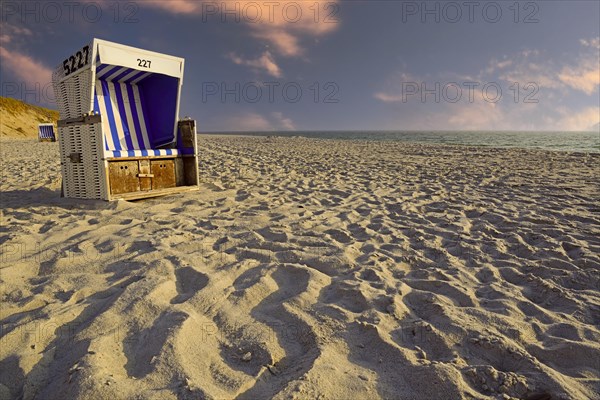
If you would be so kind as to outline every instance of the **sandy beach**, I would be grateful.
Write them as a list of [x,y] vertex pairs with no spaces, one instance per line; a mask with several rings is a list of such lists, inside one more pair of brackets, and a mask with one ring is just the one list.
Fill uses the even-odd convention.
[[58,144],[9,139],[0,141],[1,194],[0,253],[0,399],[401,399],[600,399],[600,154],[428,145],[387,142],[200,135],[201,191],[135,202],[62,199]]

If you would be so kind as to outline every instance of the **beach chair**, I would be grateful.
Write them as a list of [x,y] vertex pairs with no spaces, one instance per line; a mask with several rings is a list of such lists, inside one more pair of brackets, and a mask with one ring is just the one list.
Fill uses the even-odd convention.
[[54,124],[50,123],[44,123],[38,125],[38,136],[39,142],[55,142],[56,138],[54,128]]
[[184,59],[93,38],[90,43],[66,58],[53,72],[53,85],[61,119],[58,124],[64,197],[74,198],[114,200],[119,199],[138,199],[198,189],[199,179],[195,120],[190,119],[178,120],[181,87],[183,79]]

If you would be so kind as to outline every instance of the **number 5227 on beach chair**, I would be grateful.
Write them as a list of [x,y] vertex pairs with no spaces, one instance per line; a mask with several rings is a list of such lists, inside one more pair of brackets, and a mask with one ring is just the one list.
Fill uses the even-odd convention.
[[197,189],[199,180],[195,121],[190,119],[178,120],[179,106],[184,67],[184,59],[93,38],[91,43],[77,50],[60,64],[53,73],[53,85],[61,119],[58,123],[64,196],[72,198],[101,199],[139,199]]

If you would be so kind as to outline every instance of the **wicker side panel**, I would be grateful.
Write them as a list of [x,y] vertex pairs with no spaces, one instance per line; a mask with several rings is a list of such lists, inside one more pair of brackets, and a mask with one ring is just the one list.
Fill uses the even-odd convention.
[[85,143],[83,162],[86,167],[86,192],[87,198],[100,199],[107,199],[106,186],[106,181],[104,168],[103,155],[102,124],[99,122],[94,124],[84,125],[84,134],[88,139]]
[[64,197],[72,198],[82,198],[79,188],[83,179],[83,163],[71,163],[70,155],[75,153],[82,154],[82,146],[79,126],[70,126],[68,127],[59,127],[59,134],[61,138],[59,142],[60,146],[61,164],[61,169],[63,180]]
[[104,168],[103,166],[101,140],[101,123],[84,125],[75,125],[59,128],[60,139],[61,167],[65,197],[87,199],[107,199]]
[[60,82],[54,80],[53,84],[56,102],[58,106],[61,119],[76,118],[91,111],[93,107],[91,103],[93,87],[92,80],[92,71],[90,67],[75,74]]

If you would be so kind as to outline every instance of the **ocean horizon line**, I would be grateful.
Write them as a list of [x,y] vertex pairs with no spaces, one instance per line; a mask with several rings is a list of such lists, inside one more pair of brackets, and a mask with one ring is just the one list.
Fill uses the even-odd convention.
[[343,130],[339,131],[261,131],[256,130],[252,131],[225,131],[201,132],[200,135],[233,135],[293,137],[297,136],[316,139],[341,140],[359,140],[392,141],[449,145],[474,146],[502,148],[521,148],[592,153],[600,153],[600,132],[584,131],[414,131],[410,130],[400,131],[381,131],[359,130],[349,131]]

